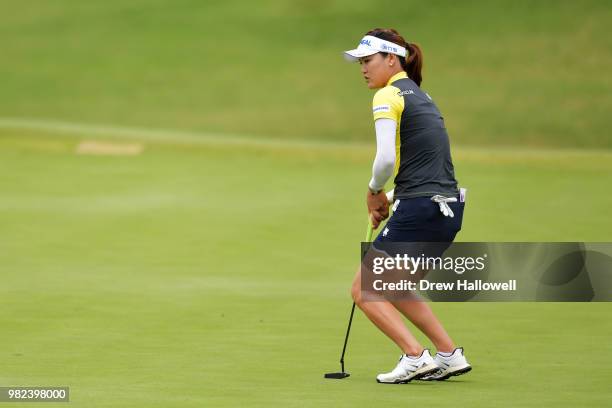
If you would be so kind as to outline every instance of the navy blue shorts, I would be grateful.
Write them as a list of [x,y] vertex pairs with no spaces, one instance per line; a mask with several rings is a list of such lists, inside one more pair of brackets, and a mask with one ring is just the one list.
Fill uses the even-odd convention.
[[452,242],[461,228],[465,202],[448,203],[455,216],[451,218],[443,215],[440,210],[438,203],[431,201],[430,197],[415,197],[417,198],[400,199],[396,208],[386,225],[378,235],[374,242]]

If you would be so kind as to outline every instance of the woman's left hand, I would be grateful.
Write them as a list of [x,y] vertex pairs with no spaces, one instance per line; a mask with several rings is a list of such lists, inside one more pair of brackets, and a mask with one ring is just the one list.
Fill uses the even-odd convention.
[[379,224],[389,216],[389,203],[386,195],[383,190],[377,194],[373,194],[368,190],[366,200],[367,204],[368,212],[370,216],[373,228],[375,229],[378,228]]

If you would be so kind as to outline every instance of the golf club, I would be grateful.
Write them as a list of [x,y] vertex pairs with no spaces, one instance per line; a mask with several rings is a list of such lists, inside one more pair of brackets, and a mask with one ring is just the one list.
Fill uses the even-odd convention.
[[[353,302],[352,306],[345,338],[340,360],[341,368],[341,372],[325,373],[323,378],[334,379],[343,379],[348,377],[351,375],[345,371],[344,362],[344,358],[348,341],[349,336],[355,308],[355,302]],[[370,242],[372,237],[373,231],[372,223],[368,219],[368,225],[366,235],[365,242]],[[393,200],[394,190],[390,190],[390,191],[386,193],[388,202],[392,202]]]

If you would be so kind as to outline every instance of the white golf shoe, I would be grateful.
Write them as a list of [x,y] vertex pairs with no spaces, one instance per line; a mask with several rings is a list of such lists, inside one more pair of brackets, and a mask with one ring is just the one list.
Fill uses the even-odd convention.
[[407,355],[402,355],[395,369],[388,373],[379,374],[376,379],[378,383],[395,384],[407,383],[415,379],[417,379],[430,374],[436,371],[438,367],[431,356],[429,350],[425,349],[419,357],[411,357]]
[[464,349],[461,347],[455,349],[450,356],[444,356],[437,353],[434,359],[435,362],[439,368],[431,374],[422,377],[419,379],[426,381],[442,381],[454,376],[462,375],[468,372],[473,368],[471,366],[467,361],[464,355]]

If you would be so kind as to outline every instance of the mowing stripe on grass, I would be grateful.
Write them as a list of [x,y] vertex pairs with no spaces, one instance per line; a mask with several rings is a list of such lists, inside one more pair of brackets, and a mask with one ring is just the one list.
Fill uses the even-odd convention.
[[[158,129],[72,122],[50,119],[18,118],[0,117],[0,129],[27,130],[89,138],[96,136],[111,139],[128,140],[169,144],[194,145],[211,145],[228,146],[235,145],[251,147],[278,149],[323,150],[347,152],[373,153],[375,148],[374,136],[371,143],[364,143],[351,141],[343,142],[328,142],[320,139],[304,140],[287,140],[246,135],[226,134],[165,129]],[[592,157],[596,159],[612,159],[612,150],[604,149],[549,148],[506,146],[489,147],[459,146],[453,145],[453,152],[464,157],[492,160],[503,157],[513,160],[540,160],[579,157]]]
[[8,129],[29,130],[74,135],[84,137],[98,136],[115,139],[127,139],[165,143],[190,144],[241,145],[247,146],[281,148],[336,149],[371,149],[373,145],[364,143],[349,143],[327,142],[320,140],[288,140],[265,138],[254,136],[173,130],[132,127],[124,127],[111,125],[76,123],[57,120],[46,120],[22,118],[0,118],[0,129]]

